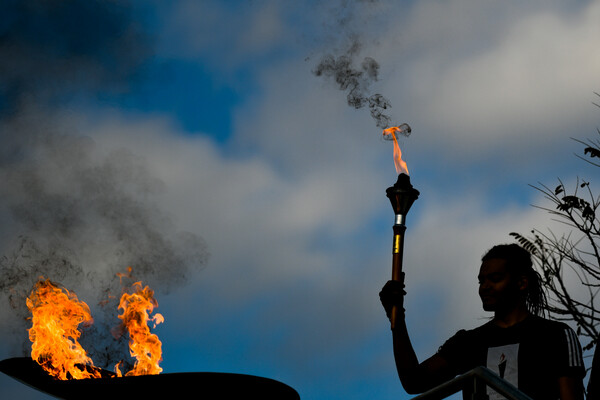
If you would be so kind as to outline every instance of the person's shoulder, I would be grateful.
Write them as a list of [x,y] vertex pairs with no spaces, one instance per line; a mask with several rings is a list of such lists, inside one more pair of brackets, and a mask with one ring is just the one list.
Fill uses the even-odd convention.
[[531,315],[526,328],[528,330],[530,335],[537,336],[538,340],[550,342],[555,341],[565,341],[571,346],[580,346],[577,335],[573,329],[567,324],[565,322],[552,320],[537,316]]
[[563,322],[547,319],[543,317],[535,315],[531,315],[528,319],[527,322],[530,326],[534,326],[540,329],[561,331],[568,330],[572,330],[570,326]]
[[464,357],[465,349],[471,349],[480,348],[482,341],[486,336],[486,332],[490,327],[490,322],[486,323],[473,329],[462,329],[458,331],[445,342],[438,350],[438,354],[447,360],[455,360]]
[[448,340],[463,341],[467,341],[471,340],[476,337],[478,337],[483,333],[492,328],[492,323],[493,322],[489,321],[479,326],[471,329],[462,329],[456,332],[454,336],[453,336]]
[[577,334],[569,325],[564,322],[551,320],[539,317],[532,320],[532,324],[536,324],[538,328],[534,329],[536,340],[541,346],[546,346],[552,349],[557,360],[562,360],[559,371],[560,376],[572,376],[582,378],[585,376],[585,370],[582,349]]

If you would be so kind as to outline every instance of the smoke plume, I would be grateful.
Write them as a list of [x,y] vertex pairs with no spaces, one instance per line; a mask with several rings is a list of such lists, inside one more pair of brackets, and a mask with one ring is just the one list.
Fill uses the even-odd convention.
[[128,148],[102,149],[90,138],[65,124],[57,115],[73,104],[87,104],[110,92],[126,90],[139,75],[139,69],[150,54],[150,39],[139,25],[131,20],[132,8],[127,2],[43,0],[3,2],[0,8],[4,20],[0,30],[0,179],[4,183],[0,200],[0,300],[11,307],[3,307],[0,330],[5,342],[18,338],[27,342],[25,298],[39,277],[44,276],[75,292],[92,307],[96,325],[84,333],[82,341],[97,365],[105,365],[122,356],[122,343],[112,340],[109,329],[118,321],[116,304],[121,288],[116,274],[131,266],[134,276],[160,293],[166,293],[187,281],[191,274],[206,263],[208,255],[205,243],[197,235],[179,231],[153,200],[166,186],[150,173],[149,162]]
[[325,55],[312,72],[317,76],[323,76],[334,80],[341,90],[347,92],[347,101],[348,105],[358,109],[368,106],[371,114],[378,127],[383,129],[388,128],[391,124],[391,117],[383,112],[391,107],[389,100],[380,94],[370,94],[369,88],[372,83],[377,81],[379,70],[379,64],[372,58],[365,56],[358,66],[356,60],[361,47],[359,41],[354,41],[347,51],[343,55],[336,57],[330,54]]

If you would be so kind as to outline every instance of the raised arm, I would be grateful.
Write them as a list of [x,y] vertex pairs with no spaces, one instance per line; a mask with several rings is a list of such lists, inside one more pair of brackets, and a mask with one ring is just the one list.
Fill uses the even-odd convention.
[[404,274],[401,281],[388,281],[384,286],[380,293],[380,299],[388,317],[390,319],[393,306],[397,306],[396,326],[392,329],[393,341],[393,349],[397,371],[402,384],[406,392],[410,394],[415,394],[424,392],[454,377],[448,364],[444,358],[436,354],[420,363],[413,348],[408,332],[405,321],[403,303],[405,293],[404,288]]

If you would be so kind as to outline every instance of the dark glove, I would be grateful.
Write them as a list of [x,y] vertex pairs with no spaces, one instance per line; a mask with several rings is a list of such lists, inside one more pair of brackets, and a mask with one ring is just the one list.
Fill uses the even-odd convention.
[[404,308],[403,306],[404,296],[406,293],[404,289],[404,273],[401,273],[401,280],[390,280],[386,283],[382,289],[379,294],[380,300],[385,310],[388,319],[391,319],[391,315],[393,306],[397,306],[399,314],[403,316],[404,314]]

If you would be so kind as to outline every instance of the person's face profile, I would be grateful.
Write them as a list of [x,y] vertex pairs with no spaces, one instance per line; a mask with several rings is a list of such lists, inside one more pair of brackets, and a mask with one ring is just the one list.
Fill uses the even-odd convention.
[[484,311],[496,311],[514,306],[520,298],[520,287],[522,284],[513,279],[508,269],[506,260],[502,259],[490,259],[482,262],[478,277],[479,287],[479,295],[481,299]]

